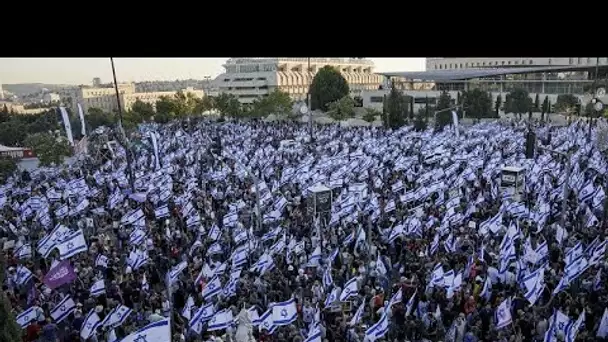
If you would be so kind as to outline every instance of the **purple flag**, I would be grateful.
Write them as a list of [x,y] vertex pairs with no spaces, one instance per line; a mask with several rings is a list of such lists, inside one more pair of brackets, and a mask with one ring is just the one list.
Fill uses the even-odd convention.
[[50,288],[50,289],[54,289],[68,283],[70,283],[76,278],[76,274],[73,267],[68,260],[64,260],[58,264],[47,273],[42,282]]

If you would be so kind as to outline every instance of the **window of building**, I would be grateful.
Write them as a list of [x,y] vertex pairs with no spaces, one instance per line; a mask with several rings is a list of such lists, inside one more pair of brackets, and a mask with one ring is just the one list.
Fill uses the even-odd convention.
[[533,65],[533,60],[529,60],[529,65]]
[[592,62],[592,58],[587,58],[587,64],[591,64]]
[[580,64],[578,65],[582,64],[582,58],[579,57],[578,59],[578,63],[576,64]]
[[569,58],[569,64],[574,64],[574,58]]
[[226,78],[222,81],[226,82],[230,82],[230,79]]
[[519,61],[514,61],[514,64],[517,65],[519,64]]
[[469,63],[465,63],[465,67],[468,68],[469,67]]
[[449,66],[450,69],[452,69],[452,63],[450,63]]
[[384,97],[382,96],[371,96],[370,98],[370,102],[373,103],[383,103],[384,99]]
[[461,68],[463,68],[463,64],[461,62],[459,65],[459,68],[463,69]]
[[511,65],[511,61],[508,61],[508,65]]

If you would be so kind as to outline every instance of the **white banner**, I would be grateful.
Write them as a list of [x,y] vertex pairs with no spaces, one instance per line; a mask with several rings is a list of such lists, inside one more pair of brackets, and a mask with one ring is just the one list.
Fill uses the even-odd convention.
[[71,129],[71,125],[70,123],[68,114],[65,108],[66,107],[60,106],[62,107],[59,107],[61,113],[64,126],[68,140],[73,147],[74,143]]
[[86,136],[85,122],[84,115],[81,105],[78,102],[77,106],[78,106],[79,115],[81,123],[81,134],[84,136]]
[[156,169],[160,169],[159,155],[157,139],[156,134],[156,132],[150,132],[153,146],[154,150],[155,158],[155,167]]
[[455,129],[456,137],[459,137],[459,128],[458,117],[456,111],[452,111],[452,115],[453,123]]

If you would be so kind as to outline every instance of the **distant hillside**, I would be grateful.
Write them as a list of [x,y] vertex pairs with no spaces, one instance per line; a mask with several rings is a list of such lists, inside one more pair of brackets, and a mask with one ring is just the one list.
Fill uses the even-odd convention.
[[4,90],[12,93],[18,96],[24,96],[41,92],[43,88],[49,89],[50,92],[57,91],[62,88],[69,87],[69,85],[53,84],[31,83],[26,83],[24,84],[3,84],[2,86]]

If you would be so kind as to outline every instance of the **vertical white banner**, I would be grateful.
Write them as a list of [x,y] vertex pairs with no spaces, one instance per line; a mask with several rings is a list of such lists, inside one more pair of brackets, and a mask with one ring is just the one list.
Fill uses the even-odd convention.
[[158,169],[160,168],[159,156],[158,145],[157,139],[156,132],[150,132],[151,136],[151,138],[154,150],[155,158],[155,168]]
[[453,123],[455,129],[456,137],[459,137],[459,126],[457,113],[454,111],[452,111],[452,115]]
[[77,106],[78,106],[79,115],[81,123],[81,134],[84,136],[86,136],[85,122],[84,115],[81,105],[78,102]]
[[59,108],[61,113],[64,126],[68,140],[73,147],[74,143],[71,129],[71,125],[70,123],[68,114],[65,108],[66,107],[60,106]]

